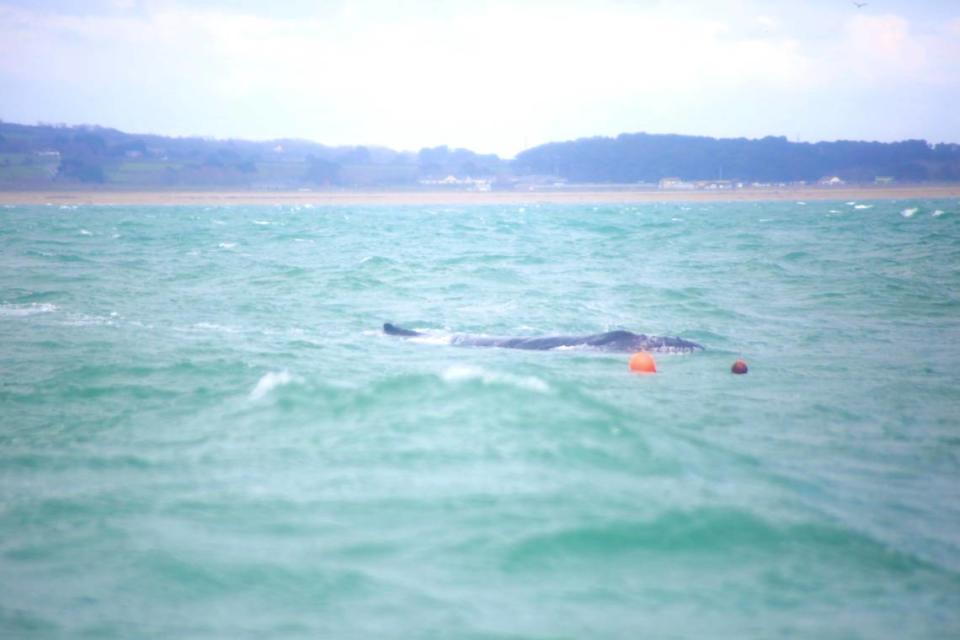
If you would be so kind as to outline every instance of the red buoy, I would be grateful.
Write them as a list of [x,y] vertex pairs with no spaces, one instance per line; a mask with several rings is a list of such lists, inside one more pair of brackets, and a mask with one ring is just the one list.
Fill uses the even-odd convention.
[[748,367],[746,362],[741,359],[737,359],[733,364],[730,371],[734,374],[746,374],[748,371]]
[[639,352],[633,355],[629,362],[629,368],[632,372],[648,374],[656,373],[656,364],[654,359],[649,353]]

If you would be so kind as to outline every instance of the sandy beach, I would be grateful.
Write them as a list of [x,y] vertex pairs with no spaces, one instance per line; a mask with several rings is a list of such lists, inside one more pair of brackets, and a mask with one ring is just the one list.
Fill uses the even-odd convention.
[[284,205],[301,204],[322,205],[399,205],[528,204],[536,203],[571,204],[614,204],[664,202],[701,202],[819,200],[898,200],[960,198],[960,185],[910,185],[889,187],[789,188],[740,189],[731,191],[688,191],[609,189],[585,189],[472,192],[468,191],[144,191],[78,190],[0,191],[0,205],[88,204],[95,205],[175,205],[198,204],[204,205],[255,204]]

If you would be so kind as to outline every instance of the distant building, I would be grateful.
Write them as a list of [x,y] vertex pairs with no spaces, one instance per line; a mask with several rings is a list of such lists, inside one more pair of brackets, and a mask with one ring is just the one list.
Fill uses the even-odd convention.
[[828,176],[821,178],[817,183],[822,186],[837,186],[845,184],[845,181],[840,178],[836,176]]
[[492,188],[492,180],[468,177],[462,178],[458,178],[453,175],[449,175],[441,179],[423,179],[419,180],[419,185],[430,186],[435,185],[449,187],[462,187],[474,191],[490,191]]
[[727,190],[735,188],[732,180],[706,180],[704,181],[698,181],[694,184],[696,189],[715,190]]
[[664,190],[686,190],[694,188],[694,184],[684,181],[678,177],[666,177],[660,179],[658,183],[658,188]]

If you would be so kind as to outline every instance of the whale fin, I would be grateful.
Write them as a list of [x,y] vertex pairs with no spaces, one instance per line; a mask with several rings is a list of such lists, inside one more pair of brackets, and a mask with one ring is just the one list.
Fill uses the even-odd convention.
[[411,337],[424,335],[418,332],[398,327],[388,322],[383,325],[384,334],[398,336]]

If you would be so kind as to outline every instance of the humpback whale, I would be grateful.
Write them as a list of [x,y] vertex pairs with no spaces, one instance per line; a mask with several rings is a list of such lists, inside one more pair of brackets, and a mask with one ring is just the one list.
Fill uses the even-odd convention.
[[[676,337],[655,336],[633,333],[622,329],[608,332],[586,335],[531,337],[495,337],[466,334],[455,334],[450,337],[450,344],[458,346],[489,347],[535,350],[549,350],[561,347],[579,347],[608,352],[629,352],[646,351],[662,353],[689,353],[705,347],[697,343]],[[384,323],[383,332],[388,335],[411,338],[418,337],[430,337],[427,334],[399,327],[390,323]]]

